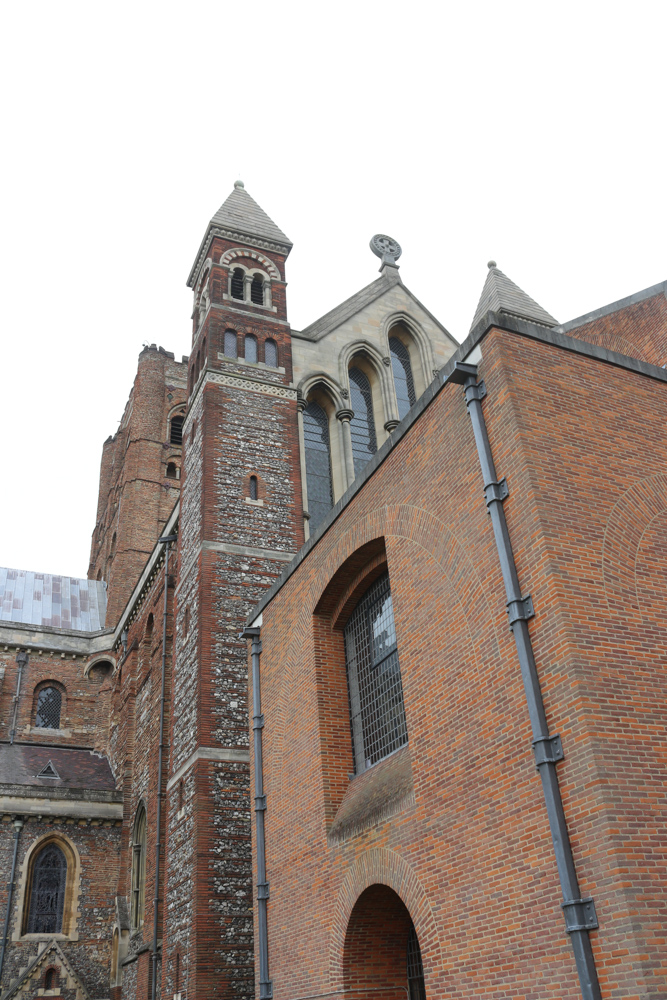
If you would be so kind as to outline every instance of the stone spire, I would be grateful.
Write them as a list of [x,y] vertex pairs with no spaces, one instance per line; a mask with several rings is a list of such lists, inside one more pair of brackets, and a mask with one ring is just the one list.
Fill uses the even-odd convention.
[[492,260],[488,264],[489,270],[473,320],[471,326],[471,331],[481,319],[490,311],[507,314],[531,321],[547,327],[553,327],[558,325],[558,321],[553,317],[527,294],[498,269],[496,262]]
[[211,220],[210,225],[231,230],[250,237],[257,237],[280,244],[286,248],[292,248],[292,243],[288,238],[248,193],[245,189],[243,181],[237,180],[234,185],[234,189]]

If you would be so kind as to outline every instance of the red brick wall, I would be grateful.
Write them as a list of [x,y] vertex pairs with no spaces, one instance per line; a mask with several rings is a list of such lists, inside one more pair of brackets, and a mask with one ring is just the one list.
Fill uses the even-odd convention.
[[667,365],[667,299],[663,291],[655,296],[596,319],[582,326],[568,330],[569,335],[593,344],[661,366]]
[[[350,916],[362,891],[379,882],[394,890],[406,905],[420,938],[428,997],[578,997],[579,987],[561,910],[559,885],[540,784],[533,761],[527,712],[491,526],[483,500],[481,474],[461,388],[446,386],[264,611],[262,667],[265,760],[270,967],[276,1000],[342,989]],[[565,753],[559,772],[582,893],[595,896],[601,929],[592,936],[604,997],[649,997],[667,992],[665,923],[667,856],[664,741],[665,695],[667,480],[666,402],[663,383],[505,331],[486,335],[480,368],[488,393],[483,405],[499,476],[507,476],[510,492],[505,508],[523,592],[532,594],[536,614],[530,625],[551,731],[562,735]],[[362,562],[380,559],[384,547],[391,581],[410,746],[396,767],[392,758],[349,782],[352,761],[340,629]]]

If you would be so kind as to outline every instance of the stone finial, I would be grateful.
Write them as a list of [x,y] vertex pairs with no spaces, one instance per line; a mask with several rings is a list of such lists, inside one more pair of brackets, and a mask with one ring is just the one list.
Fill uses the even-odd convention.
[[389,236],[382,234],[377,234],[372,237],[369,244],[370,248],[375,255],[381,258],[382,264],[381,270],[386,266],[392,267],[398,269],[397,261],[402,252],[402,248],[398,242]]
[[234,188],[239,189],[244,189],[244,183],[243,181],[239,179],[234,182]]
[[490,269],[496,268],[497,264],[495,260],[489,260],[486,266]]

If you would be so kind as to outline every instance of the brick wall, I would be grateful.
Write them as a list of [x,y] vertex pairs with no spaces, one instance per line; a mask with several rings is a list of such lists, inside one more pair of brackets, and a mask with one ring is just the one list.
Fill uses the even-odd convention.
[[[337,991],[350,983],[353,949],[360,947],[353,913],[362,894],[377,882],[393,890],[406,906],[421,944],[428,996],[578,997],[579,987],[561,910],[559,885],[543,799],[532,756],[530,729],[492,530],[484,503],[479,465],[461,388],[447,385],[305,559],[264,612],[262,669],[265,763],[270,968],[276,1000]],[[531,593],[536,611],[530,626],[551,731],[562,735],[566,755],[558,770],[582,893],[595,896],[601,929],[592,936],[604,997],[658,997],[667,991],[665,745],[657,738],[665,717],[665,589],[667,522],[667,406],[662,382],[508,332],[493,330],[483,339],[480,369],[488,393],[483,405],[499,476],[507,476],[510,492],[505,508],[523,593]],[[342,626],[364,586],[363,566],[380,568],[385,558],[390,576],[409,736],[409,748],[350,781],[352,763]],[[393,988],[389,958],[375,976]]]

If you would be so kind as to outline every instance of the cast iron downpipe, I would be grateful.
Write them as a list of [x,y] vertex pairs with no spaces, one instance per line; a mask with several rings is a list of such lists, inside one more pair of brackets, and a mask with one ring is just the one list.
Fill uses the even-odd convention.
[[272,983],[269,977],[267,907],[269,896],[269,885],[266,879],[265,829],[266,796],[263,789],[262,730],[264,726],[264,719],[261,710],[260,669],[260,655],[262,647],[259,627],[250,627],[243,631],[242,636],[251,639],[251,651],[253,702],[254,767],[256,838],[259,965],[260,991],[260,1000],[269,1000],[273,996]]
[[503,506],[508,490],[505,479],[498,481],[481,404],[486,392],[483,382],[477,383],[477,366],[458,362],[448,380],[465,386],[465,398],[472,425],[484,482],[484,493],[493,528],[506,593],[509,622],[517,649],[533,736],[533,747],[537,768],[540,774],[563,896],[562,909],[573,949],[583,1000],[600,1000],[601,995],[589,933],[598,926],[593,899],[581,898],[555,764],[564,757],[559,736],[550,737],[527,621],[534,614],[530,596],[522,597]]
[[14,846],[10,880],[7,886],[8,892],[6,912],[5,916],[1,949],[0,950],[0,991],[1,989],[2,976],[4,965],[4,960],[9,926],[17,860],[20,833],[23,826],[23,819],[20,817],[15,817],[13,823],[15,831],[14,836]]
[[10,733],[10,745],[13,745],[15,735],[19,703],[22,675],[23,668],[28,664],[28,653],[22,650],[17,653],[16,662],[18,666],[17,683],[16,692],[13,701],[13,710],[12,727]]
[[159,887],[161,838],[162,784],[164,737],[164,721],[166,666],[167,617],[168,607],[168,570],[170,546],[177,538],[176,534],[159,538],[158,542],[165,544],[164,594],[163,613],[161,676],[161,686],[157,783],[156,834],[154,906],[153,925],[152,958],[151,999],[156,1000],[157,980],[158,945],[158,918],[160,894]]

